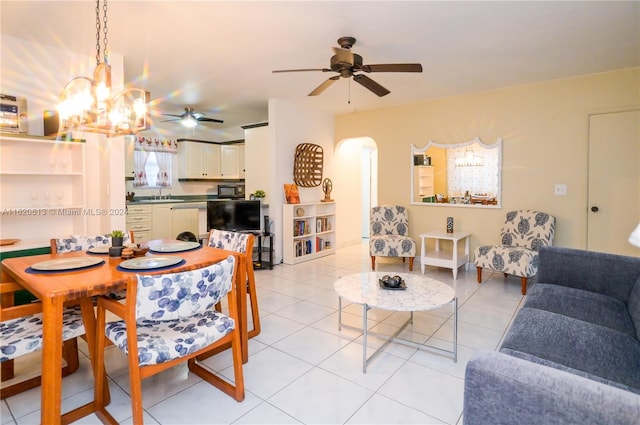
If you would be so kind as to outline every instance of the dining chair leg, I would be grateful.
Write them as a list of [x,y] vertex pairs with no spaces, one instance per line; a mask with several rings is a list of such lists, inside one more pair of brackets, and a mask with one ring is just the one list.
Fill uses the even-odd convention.
[[250,298],[251,312],[252,319],[253,329],[248,332],[248,338],[252,338],[259,334],[261,330],[260,320],[258,306],[257,293],[255,281],[255,277],[252,263],[249,263],[247,269],[247,292]]

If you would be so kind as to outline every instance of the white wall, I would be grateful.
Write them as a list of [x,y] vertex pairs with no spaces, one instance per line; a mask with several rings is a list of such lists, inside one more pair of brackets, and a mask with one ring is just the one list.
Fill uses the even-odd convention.
[[[323,177],[333,178],[334,138],[334,115],[308,108],[280,99],[269,99],[269,142],[272,147],[272,155],[265,160],[269,160],[273,178],[269,183],[269,189],[264,189],[267,193],[269,205],[269,215],[273,221],[272,230],[275,234],[275,262],[279,263],[282,258],[282,206],[285,202],[283,184],[288,183],[293,183],[293,168],[296,145],[303,143],[313,143],[323,147],[324,164]],[[321,186],[310,188],[299,188],[301,202],[318,202],[325,197]],[[337,234],[341,231],[338,223]]]

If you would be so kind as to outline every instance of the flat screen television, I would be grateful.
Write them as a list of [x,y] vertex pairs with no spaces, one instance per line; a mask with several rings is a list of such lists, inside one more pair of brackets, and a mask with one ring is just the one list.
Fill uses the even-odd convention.
[[207,202],[207,231],[213,229],[244,232],[261,232],[260,200],[212,200]]

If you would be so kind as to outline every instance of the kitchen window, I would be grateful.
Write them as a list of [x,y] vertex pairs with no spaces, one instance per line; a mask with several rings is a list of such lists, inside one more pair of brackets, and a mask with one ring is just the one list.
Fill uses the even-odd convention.
[[177,141],[173,140],[164,140],[139,137],[136,140],[134,154],[134,187],[143,188],[170,188],[172,185],[172,164],[174,155],[177,153]]

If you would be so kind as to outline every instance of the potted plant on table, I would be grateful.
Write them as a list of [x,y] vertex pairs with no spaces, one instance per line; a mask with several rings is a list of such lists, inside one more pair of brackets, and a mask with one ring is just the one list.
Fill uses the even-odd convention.
[[111,237],[111,243],[112,247],[122,247],[123,245],[124,239],[124,235],[123,231],[117,230],[113,230],[110,235]]
[[257,199],[261,199],[266,197],[266,195],[265,191],[261,190],[256,190],[254,193],[254,197]]

